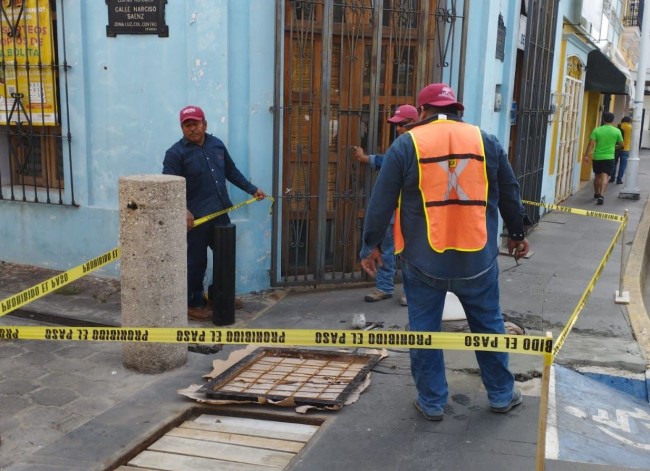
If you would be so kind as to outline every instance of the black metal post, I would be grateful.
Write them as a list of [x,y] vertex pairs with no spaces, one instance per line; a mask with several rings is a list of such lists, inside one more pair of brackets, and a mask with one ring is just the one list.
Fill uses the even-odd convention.
[[223,326],[232,325],[235,321],[235,309],[234,305],[235,295],[235,278],[236,226],[232,224],[222,226],[215,226],[214,239],[213,262],[213,324],[217,326]]

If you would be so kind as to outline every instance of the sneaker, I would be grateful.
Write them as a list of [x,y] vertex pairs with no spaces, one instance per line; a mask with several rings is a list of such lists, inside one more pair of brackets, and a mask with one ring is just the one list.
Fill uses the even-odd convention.
[[415,400],[414,404],[416,409],[424,416],[426,420],[431,421],[442,421],[444,416],[442,410],[440,413],[433,415],[427,414],[422,408],[417,400]]
[[408,306],[408,304],[407,299],[405,295],[402,295],[400,299],[400,305],[403,306]]
[[595,199],[599,199],[597,198],[601,197],[601,195],[597,193],[595,193],[593,198]]
[[623,184],[623,181],[621,179],[617,179],[619,180],[616,180],[616,184]]
[[205,307],[188,307],[188,317],[190,320],[201,321],[207,321],[212,319],[212,312]]
[[364,299],[367,302],[373,302],[380,301],[386,299],[392,298],[393,295],[391,294],[386,293],[378,289],[374,289],[373,291],[365,296]]
[[597,199],[597,205],[603,205],[604,203],[604,198],[603,196],[599,196]]
[[505,414],[515,407],[521,404],[523,400],[521,391],[516,389],[513,393],[513,396],[510,402],[506,406],[500,407],[490,406],[490,409],[492,412]]

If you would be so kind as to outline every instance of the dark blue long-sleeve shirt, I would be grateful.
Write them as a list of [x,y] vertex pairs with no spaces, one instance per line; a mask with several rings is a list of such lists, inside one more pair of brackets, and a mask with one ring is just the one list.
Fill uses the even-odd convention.
[[233,205],[229,197],[225,181],[229,181],[246,193],[253,194],[258,190],[237,168],[222,141],[210,134],[206,134],[204,144],[200,146],[191,142],[183,137],[166,151],[163,166],[163,174],[180,176],[186,178],[186,197],[188,210],[197,218],[225,209]]
[[384,156],[383,154],[371,154],[367,157],[369,157],[369,164],[373,169],[378,170],[381,168]]

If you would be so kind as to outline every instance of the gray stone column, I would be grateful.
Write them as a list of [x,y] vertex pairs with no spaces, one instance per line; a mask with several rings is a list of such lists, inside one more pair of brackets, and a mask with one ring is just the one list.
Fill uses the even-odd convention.
[[[187,327],[187,283],[185,178],[166,175],[135,175],[119,178],[121,281],[122,326],[127,327]],[[140,344],[132,342],[123,344],[123,363],[125,367],[143,373],[160,373],[184,365],[187,361],[187,344],[152,343]]]

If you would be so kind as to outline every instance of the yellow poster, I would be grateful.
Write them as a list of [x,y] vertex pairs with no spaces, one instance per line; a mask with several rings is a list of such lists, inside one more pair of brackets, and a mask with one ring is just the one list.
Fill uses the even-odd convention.
[[54,47],[51,10],[49,0],[1,0],[0,29],[0,124],[47,125],[57,125],[57,109],[55,89],[56,68],[54,61]]

